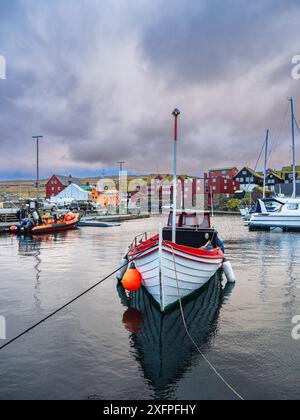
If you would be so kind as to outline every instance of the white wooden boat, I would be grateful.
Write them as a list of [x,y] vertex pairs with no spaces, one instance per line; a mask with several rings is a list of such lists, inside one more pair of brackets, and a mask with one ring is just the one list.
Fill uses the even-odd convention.
[[[216,273],[222,266],[224,259],[224,254],[220,246],[216,230],[210,227],[210,218],[209,214],[202,215],[203,221],[201,225],[197,223],[198,215],[182,214],[178,216],[178,225],[176,231],[176,244],[170,240],[172,232],[171,226],[172,220],[172,212],[169,218],[169,226],[164,229],[160,235],[156,235],[149,239],[145,238],[139,243],[135,242],[131,247],[127,256],[129,262],[133,260],[137,269],[141,273],[143,281],[143,285],[146,289],[153,297],[160,307],[161,311],[165,311],[181,299],[185,298],[206,284]],[[194,220],[193,225],[190,220]]]
[[[177,124],[180,111],[176,108],[172,114],[175,119],[173,149],[173,194],[172,211],[169,216],[168,226],[160,230],[159,235],[154,236],[148,240],[145,233],[140,242],[135,239],[122,263],[126,268],[126,260],[134,264],[142,279],[142,284],[153,297],[158,304],[162,312],[168,309],[177,302],[187,297],[206,284],[215,274],[223,266],[228,279],[234,282],[234,275],[229,262],[225,262],[223,243],[219,240],[217,231],[211,227],[210,214],[201,212],[190,214],[184,212],[177,214],[177,177],[176,173],[177,161]],[[122,270],[118,276],[122,278]]]

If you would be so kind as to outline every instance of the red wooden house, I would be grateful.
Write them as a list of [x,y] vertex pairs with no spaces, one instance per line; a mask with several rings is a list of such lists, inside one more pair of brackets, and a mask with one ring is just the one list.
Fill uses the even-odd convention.
[[209,169],[208,174],[205,174],[205,188],[207,194],[221,194],[234,195],[236,191],[238,191],[241,185],[233,179],[239,172],[236,167],[227,167],[225,168]]
[[49,199],[53,196],[57,195],[72,183],[74,184],[81,185],[81,183],[79,179],[71,176],[67,177],[68,176],[53,175],[48,181],[46,184],[46,198]]

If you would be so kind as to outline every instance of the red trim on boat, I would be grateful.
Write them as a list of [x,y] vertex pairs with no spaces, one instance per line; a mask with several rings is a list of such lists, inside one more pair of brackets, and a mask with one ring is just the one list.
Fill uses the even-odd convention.
[[[175,244],[169,241],[164,241],[164,246],[170,248],[170,253],[172,253],[171,249],[181,252],[185,254],[210,260],[223,259],[224,255],[222,251],[219,247],[211,250],[200,248],[194,248]],[[139,245],[132,249],[128,254],[129,257],[134,257],[138,254],[145,252],[148,250],[150,251],[145,254],[141,255],[139,259],[149,255],[157,251],[157,247],[159,238],[157,234],[148,240],[143,242]],[[181,255],[175,254],[178,256],[184,258],[188,258]]]

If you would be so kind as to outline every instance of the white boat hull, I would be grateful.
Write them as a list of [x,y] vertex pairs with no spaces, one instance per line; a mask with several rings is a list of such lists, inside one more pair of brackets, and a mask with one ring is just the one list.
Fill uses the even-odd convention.
[[141,273],[143,280],[143,285],[159,305],[162,311],[164,311],[180,299],[183,299],[203,286],[212,278],[222,265],[223,261],[223,256],[212,259],[188,254],[178,250],[174,250],[174,256],[171,247],[162,246],[162,250],[158,245],[146,251],[135,260],[136,267]]
[[293,229],[300,229],[300,215],[286,215],[288,214],[282,215],[274,213],[272,214],[256,214],[252,215],[249,225],[250,228],[272,228]]

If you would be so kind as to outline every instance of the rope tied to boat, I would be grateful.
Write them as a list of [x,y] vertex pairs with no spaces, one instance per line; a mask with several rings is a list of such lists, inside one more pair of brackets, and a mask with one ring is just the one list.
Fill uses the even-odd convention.
[[239,400],[244,401],[244,399],[228,382],[222,375],[213,365],[201,350],[199,346],[194,339],[190,333],[187,326],[183,308],[182,300],[181,298],[178,278],[177,271],[175,256],[174,249],[173,247],[169,245],[172,250],[174,269],[175,273],[176,283],[179,301],[180,312],[184,328],[188,337],[199,353],[204,360],[210,367],[213,371],[226,386]]
[[[57,309],[44,318],[10,340],[0,347],[0,351],[7,347],[40,325],[48,320],[61,311],[66,308],[97,287],[103,283],[128,265],[128,262],[127,262],[109,274],[104,278],[81,293],[68,302]],[[133,261],[139,257],[142,252],[133,257],[130,261]]]

